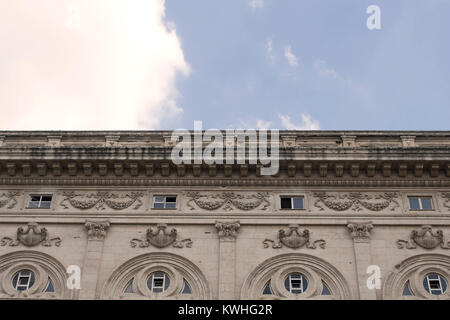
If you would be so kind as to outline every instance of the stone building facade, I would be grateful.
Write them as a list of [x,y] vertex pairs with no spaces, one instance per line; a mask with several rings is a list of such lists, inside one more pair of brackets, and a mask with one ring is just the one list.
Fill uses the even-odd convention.
[[274,176],[261,176],[259,164],[174,164],[170,157],[174,142],[170,140],[171,132],[160,131],[118,132],[0,132],[0,298],[130,299],[450,299],[450,132],[306,131],[280,131],[280,172]]

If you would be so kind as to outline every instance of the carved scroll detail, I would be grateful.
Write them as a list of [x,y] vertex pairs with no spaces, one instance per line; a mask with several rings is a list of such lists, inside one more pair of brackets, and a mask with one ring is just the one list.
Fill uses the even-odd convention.
[[190,210],[195,210],[193,203],[200,208],[211,211],[221,208],[224,210],[229,211],[235,209],[246,211],[252,210],[262,206],[261,210],[267,210],[270,204],[268,200],[268,193],[262,192],[248,194],[244,194],[232,192],[212,193],[189,192],[186,194],[190,199],[187,204]]
[[60,246],[61,241],[60,237],[50,239],[46,228],[40,226],[36,223],[28,223],[26,229],[23,227],[19,227],[17,230],[17,234],[15,239],[8,237],[3,237],[0,241],[0,245],[3,246],[9,245],[10,246],[18,246],[20,243],[28,247],[37,246],[35,245],[41,244],[48,247],[53,245]]
[[441,230],[432,231],[432,226],[428,225],[421,226],[421,230],[412,230],[409,240],[403,240],[401,239],[397,240],[397,245],[399,249],[405,248],[408,249],[413,249],[417,248],[417,245],[423,248],[428,249],[433,249],[439,246],[444,249],[450,249],[450,242],[445,243],[444,238],[443,231]]
[[371,211],[381,211],[389,208],[392,212],[401,205],[395,200],[399,195],[395,192],[387,192],[379,194],[364,194],[360,192],[338,193],[329,194],[325,192],[316,192],[312,195],[318,199],[314,203],[315,207],[322,211],[324,210],[324,206],[335,211],[345,211],[350,209],[353,211],[362,211],[364,208]]
[[155,229],[151,228],[147,229],[145,239],[141,239],[133,238],[130,242],[130,246],[134,248],[138,246],[142,248],[148,247],[152,245],[158,248],[162,248],[167,247],[171,245],[174,247],[179,248],[188,247],[188,248],[192,247],[192,240],[188,238],[189,239],[178,240],[177,230],[175,229],[167,230],[167,224],[157,224]]
[[274,249],[282,248],[284,244],[284,246],[294,249],[300,248],[306,245],[307,248],[312,249],[316,249],[317,245],[324,250],[326,245],[326,241],[322,239],[311,241],[310,236],[310,231],[307,229],[305,229],[301,232],[298,225],[291,225],[286,229],[280,229],[278,232],[278,238],[276,241],[269,239],[265,239],[263,242],[264,248],[269,248],[270,244]]
[[97,210],[104,210],[108,207],[115,210],[122,210],[130,207],[135,204],[132,209],[137,209],[142,206],[143,203],[141,199],[145,194],[142,192],[131,192],[124,195],[120,195],[109,192],[101,192],[81,194],[82,193],[69,192],[63,192],[64,199],[60,202],[60,205],[67,209],[69,208],[68,204],[75,208],[82,210],[86,210],[94,208]]

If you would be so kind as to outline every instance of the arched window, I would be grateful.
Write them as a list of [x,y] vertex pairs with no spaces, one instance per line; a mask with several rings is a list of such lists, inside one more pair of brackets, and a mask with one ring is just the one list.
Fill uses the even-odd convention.
[[244,282],[241,292],[241,299],[345,299],[351,299],[351,293],[346,281],[340,273],[332,266],[323,260],[309,255],[297,253],[276,256],[265,261],[258,266],[247,278]]
[[450,299],[450,292],[447,290],[450,277],[450,257],[445,255],[437,254],[423,254],[411,257],[396,265],[396,269],[388,274],[383,285],[383,299]]
[[63,265],[49,255],[43,253],[32,251],[19,251],[0,256],[0,298],[47,298],[57,298],[68,299],[72,297],[72,292],[66,287],[67,275],[66,270]]
[[173,299],[179,297],[183,299],[210,299],[210,291],[206,279],[198,267],[186,259],[175,254],[159,252],[153,252],[136,257],[126,262],[114,271],[103,287],[101,298],[108,299],[150,299],[154,298],[161,299]]

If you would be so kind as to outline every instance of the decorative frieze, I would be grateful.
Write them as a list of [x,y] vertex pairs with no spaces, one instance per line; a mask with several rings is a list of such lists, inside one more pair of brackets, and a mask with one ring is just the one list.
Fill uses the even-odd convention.
[[366,209],[370,211],[381,211],[388,208],[393,211],[400,206],[396,199],[398,198],[398,194],[394,192],[375,193],[371,194],[359,192],[341,193],[337,192],[333,193],[321,192],[314,192],[313,195],[317,200],[313,203],[315,207],[322,211],[326,208],[336,211],[347,211],[345,210],[360,211]]
[[263,242],[264,248],[269,248],[269,246],[275,249],[282,248],[284,244],[284,246],[294,249],[298,249],[306,245],[307,248],[312,249],[316,249],[317,245],[321,248],[325,249],[326,242],[322,239],[312,241],[310,237],[310,232],[308,229],[300,230],[298,225],[291,225],[286,229],[280,229],[278,232],[277,240],[265,239]]
[[104,210],[108,207],[115,210],[121,210],[129,208],[129,209],[136,210],[140,208],[143,203],[142,198],[145,194],[142,192],[115,193],[106,191],[92,192],[81,192],[69,191],[62,193],[63,199],[59,204],[65,209],[69,209],[69,205],[74,208],[81,210],[95,209],[98,210]]
[[60,237],[50,238],[47,229],[38,225],[38,223],[28,223],[27,227],[19,227],[17,230],[16,238],[4,237],[0,240],[0,245],[3,246],[9,245],[10,246],[17,246],[21,244],[27,247],[32,247],[40,244],[44,246],[49,247],[53,245],[60,246],[61,242],[62,241]]
[[192,245],[192,240],[188,238],[180,240],[178,238],[178,234],[177,230],[173,228],[169,231],[167,229],[167,224],[157,224],[155,228],[150,228],[146,230],[146,234],[144,239],[140,239],[134,238],[130,241],[130,246],[134,248],[139,247],[143,248],[148,247],[151,245],[158,248],[164,248],[170,246],[177,248],[181,248],[186,247],[190,248]]
[[85,225],[86,231],[87,229],[88,239],[91,240],[104,240],[105,237],[110,226],[110,222],[106,220],[104,221],[100,221],[86,220]]
[[237,236],[238,232],[240,228],[240,221],[228,222],[224,222],[216,221],[215,225],[216,231],[217,231],[220,238],[234,240]]
[[263,192],[253,193],[222,192],[216,193],[212,192],[187,192],[186,195],[189,199],[187,205],[192,211],[198,208],[210,211],[221,209],[227,211],[236,210],[250,211],[258,208],[261,210],[266,210],[270,205],[268,193]]
[[348,222],[347,227],[353,240],[356,242],[368,242],[370,239],[370,233],[373,228],[372,222]]
[[423,225],[420,230],[413,230],[410,235],[410,240],[397,240],[397,245],[399,249],[405,248],[408,249],[414,249],[418,246],[427,249],[433,249],[439,246],[443,249],[450,249],[450,240],[447,244],[444,240],[443,230],[437,230],[433,233],[432,226],[428,225]]

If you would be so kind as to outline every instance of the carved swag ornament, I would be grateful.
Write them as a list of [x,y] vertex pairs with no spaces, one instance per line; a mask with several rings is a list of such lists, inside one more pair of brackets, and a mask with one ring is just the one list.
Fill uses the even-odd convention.
[[421,230],[412,230],[409,240],[401,240],[401,239],[397,241],[397,245],[399,249],[405,248],[408,249],[413,249],[417,248],[417,245],[423,248],[428,249],[433,249],[439,246],[444,249],[450,249],[450,241],[446,244],[444,240],[443,230],[436,230],[434,233],[432,230],[432,226],[428,225],[421,226]]
[[233,192],[211,193],[189,192],[186,194],[190,199],[187,204],[191,211],[196,208],[192,204],[192,202],[200,208],[211,211],[221,208],[226,211],[237,209],[245,211],[249,211],[262,206],[261,210],[265,210],[269,207],[270,203],[267,199],[268,197],[268,193],[261,192],[249,194],[238,194]]
[[19,196],[20,196],[20,192],[10,191],[0,194],[0,208],[2,208],[6,206],[7,209],[12,209],[17,204],[17,200],[16,197]]
[[171,245],[177,248],[183,248],[184,246],[189,248],[192,246],[192,242],[189,238],[181,240],[178,240],[177,230],[175,229],[167,230],[167,224],[157,224],[155,229],[151,228],[146,230],[146,235],[144,240],[135,238],[130,241],[130,245],[134,248],[138,246],[142,248],[149,247],[150,244],[158,248],[162,248],[167,247]]
[[394,192],[387,192],[380,194],[372,195],[359,192],[353,192],[341,194],[340,193],[334,194],[329,194],[325,192],[316,192],[312,195],[317,198],[317,199],[313,205],[321,211],[325,210],[323,206],[335,211],[345,211],[350,209],[353,211],[362,211],[364,208],[371,211],[381,211],[389,207],[392,212],[401,205],[395,200],[398,196],[398,194]]
[[60,205],[67,209],[69,208],[67,204],[68,203],[73,207],[82,210],[86,210],[94,208],[97,210],[104,210],[108,207],[115,210],[122,210],[130,207],[135,204],[132,209],[137,209],[142,206],[143,203],[141,199],[145,194],[142,192],[131,192],[124,195],[120,195],[105,191],[101,192],[81,194],[81,193],[69,192],[63,192],[64,199],[60,202]]
[[272,248],[276,249],[281,248],[284,246],[294,249],[300,248],[306,245],[307,248],[312,249],[316,249],[316,245],[319,245],[320,248],[325,249],[326,244],[325,240],[320,239],[315,241],[311,242],[310,235],[310,231],[306,229],[301,232],[298,225],[291,225],[286,229],[280,229],[278,232],[278,237],[277,241],[269,239],[263,240],[264,248],[268,248],[272,243]]
[[17,235],[15,240],[9,237],[3,237],[0,241],[0,245],[3,246],[9,245],[10,246],[17,246],[21,244],[28,247],[37,246],[35,245],[41,244],[48,247],[54,245],[59,247],[61,242],[61,238],[57,237],[50,239],[46,228],[40,226],[36,223],[28,223],[26,229],[23,227],[19,227],[17,230]]

